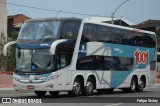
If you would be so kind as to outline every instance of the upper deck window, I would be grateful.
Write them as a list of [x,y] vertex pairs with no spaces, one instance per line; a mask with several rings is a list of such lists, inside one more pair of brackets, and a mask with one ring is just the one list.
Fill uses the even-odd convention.
[[80,24],[80,22],[65,22],[63,25],[61,34],[61,38],[64,39],[76,39],[78,35]]
[[34,40],[49,38],[56,38],[57,36],[58,29],[60,24],[60,22],[56,21],[34,21],[32,22],[33,21],[24,23],[23,27],[22,27],[20,32],[19,35],[18,39]]
[[132,30],[128,30],[120,28],[113,27],[107,26],[93,24],[87,23],[85,24],[84,25],[83,32],[82,34],[81,43],[85,43],[94,41],[99,42],[111,43],[125,45],[136,46],[152,48],[156,47],[156,37],[152,34],[140,32],[137,32]]

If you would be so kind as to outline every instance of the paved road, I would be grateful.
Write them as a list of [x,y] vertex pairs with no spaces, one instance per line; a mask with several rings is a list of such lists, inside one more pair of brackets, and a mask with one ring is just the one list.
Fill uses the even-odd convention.
[[[43,103],[44,102],[47,102],[46,106],[75,106],[73,105],[80,106],[129,106],[127,105],[133,106],[137,105],[138,106],[151,106],[149,105],[155,106],[159,106],[160,104],[160,85],[153,85],[155,86],[145,88],[143,92],[137,93],[123,93],[119,90],[115,90],[113,94],[101,94],[101,95],[95,92],[93,96],[88,96],[70,97],[66,94],[68,93],[60,93],[60,95],[56,97],[54,97],[48,94],[43,98],[39,98],[32,92],[27,92],[7,90],[0,90],[0,97],[9,97],[19,99],[19,98],[24,100],[25,99],[41,99]],[[26,106],[29,104],[0,104],[0,106],[18,106],[23,105],[21,106]],[[142,102],[146,102],[146,99],[148,102],[148,99],[152,100],[152,102],[159,102],[158,104],[156,103],[151,103],[153,104],[147,103],[136,103],[137,101]],[[44,104],[30,104],[30,106],[32,105],[35,106],[43,106]],[[135,103],[133,104],[130,103]]]

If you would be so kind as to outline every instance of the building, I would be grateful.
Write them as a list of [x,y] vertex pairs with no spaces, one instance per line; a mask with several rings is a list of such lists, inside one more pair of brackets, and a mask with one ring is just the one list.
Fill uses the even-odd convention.
[[[113,24],[116,25],[124,26],[129,27],[135,25],[135,24],[124,19],[120,18],[114,18],[113,20]],[[89,17],[89,19],[100,22],[107,23],[111,24],[112,22],[112,18],[108,17]]]
[[1,42],[3,38],[4,39],[7,41],[7,13],[6,4],[6,0],[0,0],[0,38]]
[[8,34],[10,38],[12,35],[13,30],[18,31],[19,31],[21,27],[25,21],[31,19],[31,18],[23,14],[16,14],[18,15],[14,15],[8,16]]
[[160,53],[160,20],[149,20],[145,21],[139,24],[131,26],[134,28],[136,28],[149,31],[155,32],[157,37],[157,51],[159,51]]

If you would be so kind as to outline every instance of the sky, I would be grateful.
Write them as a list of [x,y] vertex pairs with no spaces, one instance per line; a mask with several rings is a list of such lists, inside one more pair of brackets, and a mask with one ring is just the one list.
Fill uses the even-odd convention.
[[[87,14],[103,16],[111,16],[111,13],[113,13],[119,5],[125,1],[127,0],[7,0],[7,3],[10,3],[22,5],[33,7],[48,9],[53,10],[64,11],[76,13]],[[115,12],[114,16],[117,18],[122,18],[136,24],[140,23],[149,19],[160,20],[160,0],[129,0],[129,1],[125,3]],[[29,8],[22,7],[18,6],[12,5],[7,4],[7,7],[8,15],[23,14],[24,14],[32,18],[42,18],[55,17],[57,13],[58,12],[51,11],[47,11]],[[58,13],[58,17],[71,17],[84,18],[89,16],[87,15],[81,15],[68,13],[64,13],[60,12],[62,13]]]

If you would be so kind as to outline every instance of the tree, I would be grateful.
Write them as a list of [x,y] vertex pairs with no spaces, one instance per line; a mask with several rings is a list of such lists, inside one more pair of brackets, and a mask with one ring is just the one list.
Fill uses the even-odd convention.
[[[8,59],[8,63],[7,61],[8,65],[8,70],[12,71],[14,67],[15,53],[16,45],[14,45],[9,48]],[[8,41],[13,41],[17,40],[18,34],[20,32],[16,31],[13,31],[12,33],[11,40]]]
[[1,33],[0,36],[0,70],[5,70],[5,60],[4,62],[5,58],[3,55],[3,48],[6,43],[6,40],[7,42],[5,35],[4,37],[4,33]]
[[[1,33],[0,39],[1,37],[0,42],[0,70],[5,71],[6,70],[13,71],[14,65],[15,51],[16,46],[14,45],[8,48],[8,55],[6,58],[3,54],[3,48],[4,46],[7,42],[6,38],[5,38],[3,33]],[[18,31],[14,31],[13,30],[12,35],[10,39],[8,39],[8,42],[13,41],[15,41],[17,39],[18,35]]]

